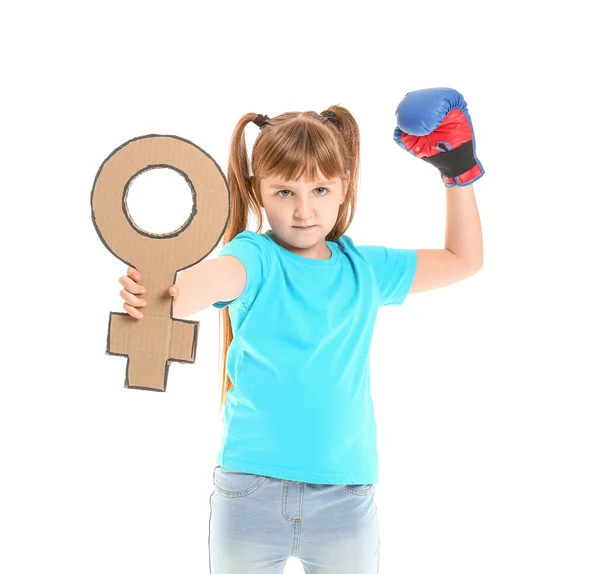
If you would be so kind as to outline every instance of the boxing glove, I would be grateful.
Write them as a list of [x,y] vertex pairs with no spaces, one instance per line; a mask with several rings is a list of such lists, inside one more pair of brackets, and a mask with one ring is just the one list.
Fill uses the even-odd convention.
[[394,139],[398,145],[417,157],[435,166],[440,171],[443,182],[448,187],[456,185],[463,186],[469,185],[481,177],[485,172],[475,153],[475,140],[472,124],[464,97],[457,91],[450,88],[429,88],[409,92],[398,105],[396,111],[397,126],[394,131]]

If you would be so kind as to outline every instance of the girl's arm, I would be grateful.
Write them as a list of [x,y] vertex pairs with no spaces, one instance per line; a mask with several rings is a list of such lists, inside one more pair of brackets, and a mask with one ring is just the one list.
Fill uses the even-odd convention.
[[205,259],[193,266],[181,271],[177,274],[175,285],[179,288],[180,295],[173,300],[173,318],[183,319],[200,311],[220,301],[230,301],[235,299],[243,293],[246,283],[246,269],[240,260],[232,256],[223,255],[212,259]]
[[446,188],[447,204],[445,249],[416,249],[417,263],[415,275],[410,291],[411,294],[439,288],[459,282],[473,275],[483,267],[483,243],[481,223],[474,193],[473,184],[465,186],[455,186]]
[[445,248],[456,256],[464,265],[473,270],[479,270],[483,265],[483,243],[481,222],[472,183],[466,186],[456,186],[446,188],[447,199]]

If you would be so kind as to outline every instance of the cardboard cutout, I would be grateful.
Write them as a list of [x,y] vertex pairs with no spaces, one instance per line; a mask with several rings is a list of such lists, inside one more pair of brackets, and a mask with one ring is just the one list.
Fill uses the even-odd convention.
[[[172,299],[167,290],[175,282],[177,272],[203,260],[219,243],[228,222],[230,206],[230,191],[224,174],[212,157],[190,141],[175,136],[151,134],[132,139],[116,149],[104,160],[97,173],[91,195],[92,220],[97,232],[107,249],[122,261],[140,272],[146,292],[140,296],[147,301],[142,319],[136,319],[125,313],[110,312],[106,354],[128,357],[126,369],[125,388],[166,391],[168,371],[171,361],[194,363],[199,322],[174,319],[172,313]],[[190,186],[193,200],[193,208],[187,221],[177,230],[164,234],[153,234],[139,228],[130,216],[126,203],[129,187],[134,179],[147,170],[166,167],[174,169],[181,174]]]

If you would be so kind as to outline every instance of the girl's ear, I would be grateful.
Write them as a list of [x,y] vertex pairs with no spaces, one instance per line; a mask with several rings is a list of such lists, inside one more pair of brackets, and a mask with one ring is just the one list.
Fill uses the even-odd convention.
[[345,200],[349,185],[350,181],[350,171],[347,171],[346,174],[346,178],[344,182],[343,183],[343,201]]
[[255,195],[256,196],[261,207],[264,208],[264,207],[261,196],[259,186],[257,186],[256,179],[254,175],[253,175],[251,176],[250,177],[250,183]]

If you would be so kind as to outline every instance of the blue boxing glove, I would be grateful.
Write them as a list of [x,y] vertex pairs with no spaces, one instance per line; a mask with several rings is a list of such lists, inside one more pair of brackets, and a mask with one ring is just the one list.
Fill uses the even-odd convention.
[[458,91],[450,88],[429,88],[409,92],[398,105],[396,111],[397,126],[394,131],[394,139],[401,147],[438,168],[441,174],[444,184],[448,187],[456,185],[467,186],[482,177],[485,172],[475,153],[475,139],[471,121],[464,98]]

